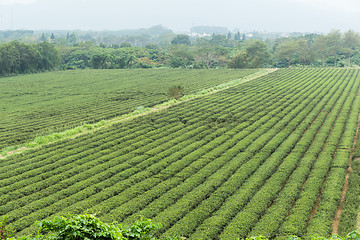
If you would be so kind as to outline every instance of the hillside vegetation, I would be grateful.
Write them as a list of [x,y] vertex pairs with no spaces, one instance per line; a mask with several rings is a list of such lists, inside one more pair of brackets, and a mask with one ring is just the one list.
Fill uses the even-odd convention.
[[[46,70],[59,69],[123,69],[146,68],[192,68],[196,69],[239,68],[267,68],[271,67],[282,68],[292,66],[327,67],[331,66],[338,67],[355,67],[360,65],[360,35],[351,29],[345,32],[333,29],[326,35],[298,33],[288,34],[275,34],[267,39],[253,32],[250,38],[246,37],[244,33],[240,36],[240,32],[223,35],[214,34],[206,37],[192,37],[182,34],[164,34],[162,41],[154,41],[151,36],[156,38],[160,36],[158,32],[161,28],[149,35],[128,36],[120,38],[102,33],[95,34],[92,32],[82,33],[78,36],[74,33],[63,33],[47,35],[33,35],[33,43],[27,44],[11,40],[12,33],[16,39],[27,42],[30,40],[25,31],[22,38],[20,32],[8,32],[5,43],[0,45],[0,75],[6,75],[37,72]],[[0,44],[2,33],[0,30]]]
[[[14,228],[19,236],[34,232],[33,222],[58,215],[94,213],[106,222],[118,221],[124,224],[131,224],[142,215],[164,226],[155,233],[160,238],[176,234],[192,239],[233,239],[261,235],[271,238],[293,235],[304,237],[316,235],[330,236],[335,215],[339,206],[356,130],[360,108],[360,70],[348,69],[282,69],[265,76],[222,91],[173,106],[163,111],[144,116],[75,138],[53,143],[20,155],[10,156],[0,161],[0,215],[7,215],[10,227]],[[355,222],[346,222],[348,229],[355,229]],[[80,114],[74,110],[64,115],[76,116]],[[201,75],[203,80],[213,75],[213,71],[206,76]]]

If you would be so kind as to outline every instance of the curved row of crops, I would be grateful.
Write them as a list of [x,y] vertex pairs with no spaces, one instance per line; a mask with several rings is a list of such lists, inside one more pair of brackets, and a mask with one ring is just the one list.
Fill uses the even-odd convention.
[[269,237],[292,235],[304,236],[317,234],[331,235],[331,227],[340,199],[354,136],[360,107],[360,71],[340,69],[294,69],[279,71],[230,89],[174,106],[164,111],[139,118],[69,140],[64,140],[18,156],[12,156],[0,161],[0,215],[7,215],[11,226],[22,235],[27,234],[33,230],[32,223],[37,220],[70,213],[95,213],[104,220],[130,223],[142,216],[163,224],[163,228],[157,233],[161,236],[178,234],[194,239],[233,239],[260,234]]
[[234,80],[256,72],[258,70],[215,70],[211,71],[197,70],[181,70],[165,69],[145,70],[139,69],[137,70],[110,70],[64,71],[4,78],[0,78],[0,104],[1,108],[0,125],[0,149],[12,145],[18,144],[31,139],[38,135],[42,135],[63,130],[86,123],[91,123],[110,118],[134,111],[137,107],[142,106],[150,107],[168,100],[167,91],[169,87],[176,85],[182,85],[187,95],[216,85]]

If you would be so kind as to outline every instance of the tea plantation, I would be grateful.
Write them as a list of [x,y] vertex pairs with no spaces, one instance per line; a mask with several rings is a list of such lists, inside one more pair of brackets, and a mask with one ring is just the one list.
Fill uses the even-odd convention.
[[150,107],[168,100],[167,93],[169,87],[176,85],[184,86],[185,94],[190,94],[209,87],[234,80],[256,72],[258,70],[206,70],[148,69],[134,69],[132,70],[92,70],[64,71],[0,78],[0,150],[7,146],[23,143],[37,136],[60,131],[86,123],[91,123],[128,113],[141,106]]
[[[0,216],[7,215],[10,227],[16,230],[18,235],[25,235],[35,231],[34,222],[60,215],[94,213],[106,222],[118,221],[123,224],[131,224],[142,216],[164,226],[156,232],[158,237],[180,235],[190,239],[234,239],[262,235],[268,238],[283,238],[294,235],[306,238],[313,235],[331,236],[335,217],[340,205],[345,211],[355,200],[341,201],[345,180],[350,164],[358,165],[355,160],[359,152],[356,136],[359,125],[360,99],[360,69],[281,69],[267,75],[225,90],[178,104],[159,112],[149,114],[71,139],[54,142],[18,155],[12,155],[0,160]],[[90,86],[83,85],[85,80],[77,80],[76,88],[70,89],[58,79],[58,84],[44,87],[49,94],[30,99],[31,91],[20,85],[16,88],[21,90],[21,107],[25,107],[28,98],[37,103],[33,122],[28,118],[30,113],[25,113],[14,107],[12,114],[9,108],[17,103],[16,97],[5,105],[7,116],[1,126],[7,123],[6,132],[2,127],[3,144],[12,143],[13,136],[19,136],[18,142],[27,139],[20,134],[21,125],[32,133],[44,128],[60,129],[83,121],[95,121],[128,111],[139,105],[149,106],[165,100],[164,91],[170,85],[182,85],[190,92],[249,74],[254,71],[165,71],[141,71],[107,72],[109,80],[96,71],[81,72],[93,78]],[[343,216],[355,216],[351,222],[340,218],[340,229],[350,231],[355,229],[357,209]],[[142,79],[136,84],[122,89],[116,75],[126,79]],[[60,113],[53,118],[49,109],[41,110],[48,104],[59,106]],[[358,189],[360,179],[354,175],[348,192],[352,193]],[[172,79],[165,85],[156,79]],[[53,89],[54,99],[47,101],[52,93],[49,89]],[[64,100],[61,96],[66,92],[69,97]],[[82,90],[90,94],[76,95]],[[17,81],[27,81],[25,75]],[[76,76],[76,72],[65,73]],[[150,78],[152,83],[144,84]],[[56,86],[62,89],[60,94]]]

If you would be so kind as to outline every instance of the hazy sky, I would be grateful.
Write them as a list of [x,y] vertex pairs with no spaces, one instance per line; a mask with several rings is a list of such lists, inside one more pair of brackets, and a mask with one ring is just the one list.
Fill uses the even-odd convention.
[[230,29],[238,28],[242,31],[295,32],[327,32],[333,29],[339,29],[343,31],[350,29],[360,32],[360,0],[354,0],[80,0],[79,0],[0,0],[0,30],[10,29],[53,30],[117,30],[139,28],[146,28],[160,24],[175,31],[189,31],[192,26],[200,25],[217,26],[224,26]]

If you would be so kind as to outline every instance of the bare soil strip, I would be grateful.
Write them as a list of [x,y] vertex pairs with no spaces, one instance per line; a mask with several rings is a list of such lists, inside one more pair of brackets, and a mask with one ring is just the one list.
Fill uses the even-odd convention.
[[[91,133],[104,128],[114,125],[114,124],[126,121],[155,112],[161,111],[177,104],[191,100],[197,98],[215,93],[244,83],[258,78],[264,76],[277,70],[275,67],[271,69],[264,70],[251,75],[222,84],[218,85],[206,90],[201,91],[196,94],[182,97],[180,100],[172,100],[145,110],[146,111],[140,112],[133,111],[135,112],[127,114],[111,119],[101,121],[106,122],[97,127],[100,123],[91,124],[87,124],[87,126],[92,126],[92,128],[88,128],[85,126],[80,126],[81,132],[68,136],[64,134],[64,137],[51,141],[47,142],[43,144],[37,144],[33,142],[29,143],[35,145],[34,147],[26,147],[27,143],[14,150],[9,151],[2,155],[0,153],[0,159],[3,159],[14,154],[18,154],[28,150],[40,147],[44,145],[59,141],[68,138],[73,138],[87,133]],[[61,133],[64,133],[67,131],[65,131]],[[50,136],[54,134],[48,135]]]
[[[360,113],[358,117],[358,122],[356,132],[354,139],[353,144],[350,155],[349,164],[345,178],[344,188],[343,189],[341,198],[340,203],[337,210],[333,224],[333,228],[332,235],[334,235],[338,233],[338,228],[343,205],[344,199],[346,195],[347,190],[349,186],[348,180],[351,172],[351,168],[353,160],[352,158],[355,150],[355,146],[357,141],[357,137],[359,132],[360,120]],[[359,212],[357,224],[358,228],[359,230],[360,228],[360,214]],[[354,161],[356,160],[358,159],[354,159]]]
[[[20,153],[28,149],[27,147],[22,147],[20,148],[19,148],[15,150],[7,152],[7,157],[8,155],[17,154],[15,153]],[[0,153],[0,159],[5,158],[6,156],[2,156]]]

